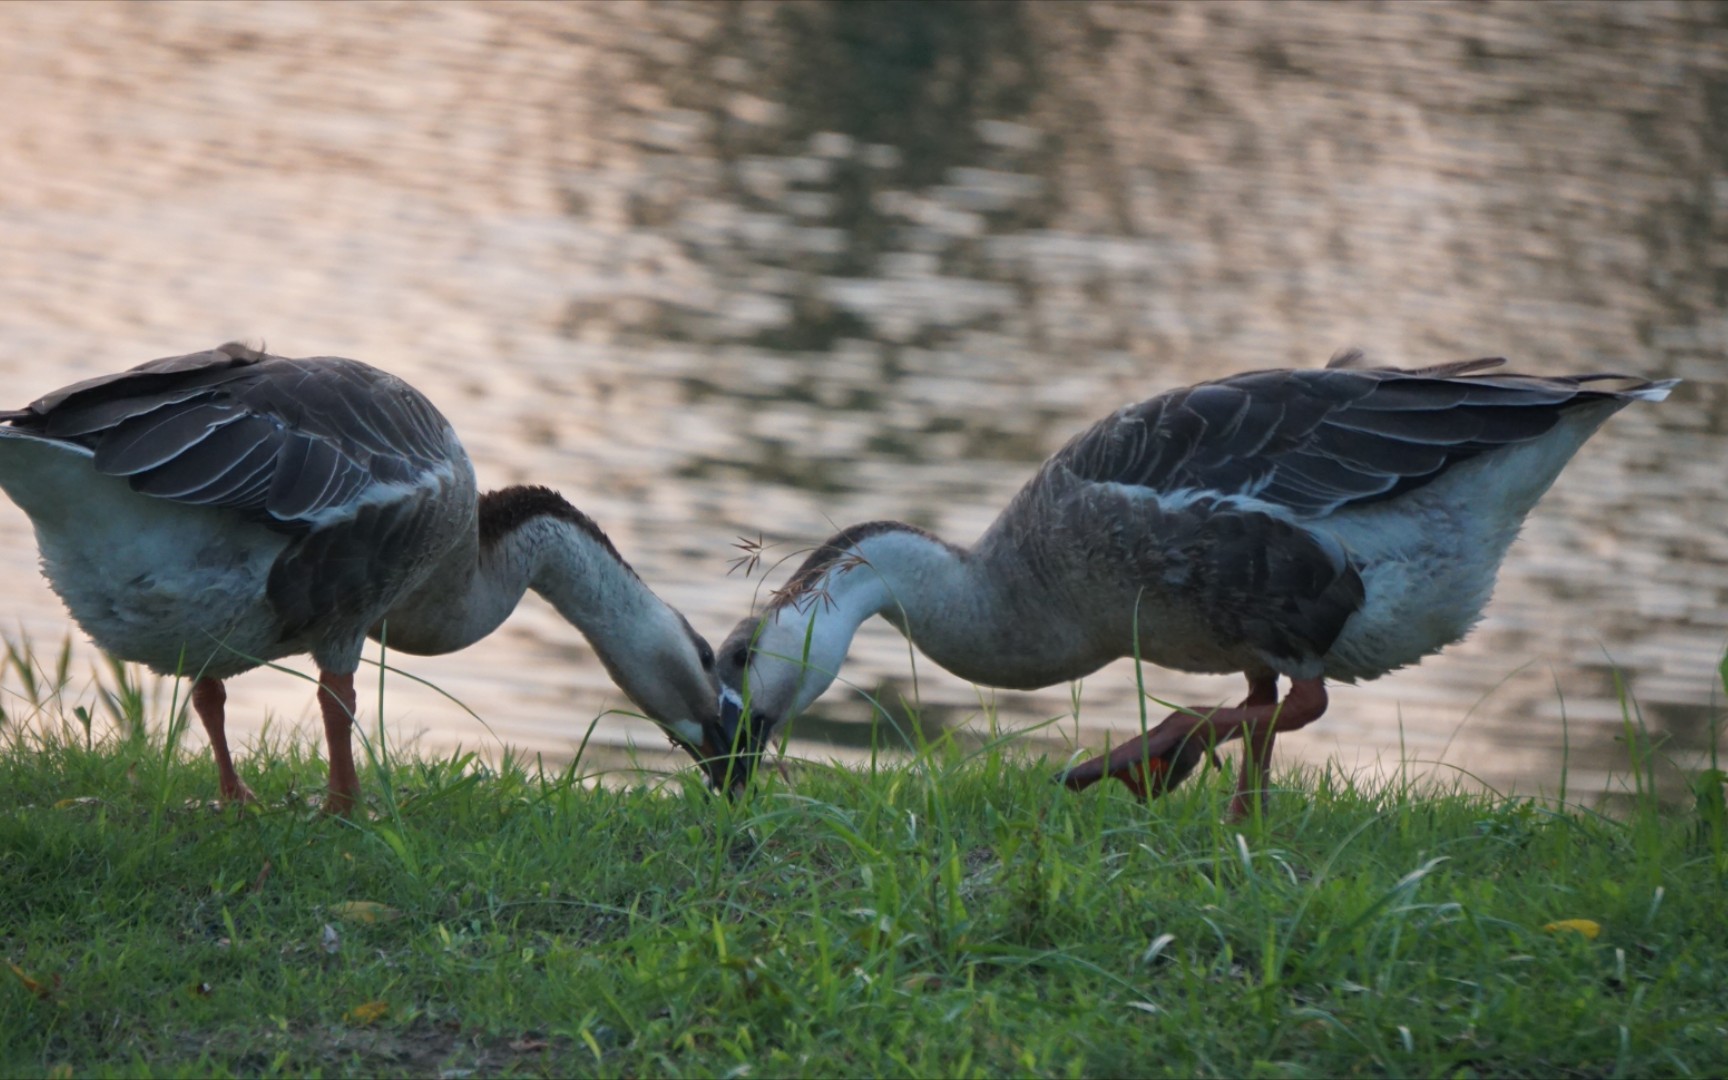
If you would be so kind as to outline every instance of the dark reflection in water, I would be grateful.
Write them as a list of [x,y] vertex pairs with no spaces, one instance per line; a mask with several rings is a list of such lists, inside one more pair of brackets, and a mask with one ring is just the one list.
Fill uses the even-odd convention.
[[[263,6],[6,8],[0,143],[12,165],[0,206],[0,369],[12,400],[97,371],[238,336],[264,337],[280,352],[353,354],[410,375],[446,406],[490,484],[530,479],[562,486],[704,633],[722,634],[765,581],[725,575],[731,537],[762,535],[787,557],[849,521],[897,516],[969,543],[1048,452],[1097,414],[1168,387],[1249,367],[1316,364],[1350,344],[1387,363],[1504,354],[1536,373],[1600,368],[1689,380],[1667,404],[1623,412],[1584,451],[1531,520],[1476,636],[1423,666],[1338,695],[1327,720],[1288,745],[1308,757],[1551,789],[1598,790],[1624,765],[1622,684],[1680,765],[1697,764],[1708,748],[1728,619],[1725,348],[1728,343],[1728,27],[1718,6],[767,3],[573,6],[441,5],[325,10]],[[436,697],[393,681],[390,712],[433,744],[504,742],[568,756],[599,709],[622,703],[573,631],[532,603],[493,641],[434,665],[405,664],[474,705],[491,734]],[[1076,738],[1074,694],[982,692],[911,658],[893,631],[876,624],[859,637],[846,677],[888,708],[921,701],[926,731],[986,732],[985,703],[1007,730],[1063,717],[1040,733],[1058,755]],[[802,753],[848,759],[903,740],[868,721],[865,697],[836,687],[801,725]],[[23,629],[57,642],[65,616],[36,579],[26,525],[0,507],[1,573]],[[1132,670],[1117,664],[1079,688],[1080,742],[1138,726]],[[294,683],[262,674],[236,684],[237,702],[300,716],[310,696]],[[1212,703],[1237,694],[1234,683],[1151,671],[1147,683],[1165,700]],[[643,723],[605,718],[593,738],[616,759],[628,740],[657,745]]]

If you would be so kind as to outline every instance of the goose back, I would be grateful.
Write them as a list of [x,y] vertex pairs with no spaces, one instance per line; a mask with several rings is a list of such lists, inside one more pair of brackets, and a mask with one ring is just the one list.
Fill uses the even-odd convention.
[[[1637,398],[1665,395],[1668,384],[1633,381],[1617,389],[1597,389],[1614,374],[1545,378],[1481,374],[1500,361],[1480,360],[1416,371],[1335,368],[1252,372],[1180,389],[1120,409],[1069,441],[1021,490],[978,546],[980,556],[1014,564],[1013,574],[1045,604],[1114,638],[1113,648],[1184,670],[1356,678],[1380,674],[1461,638],[1481,612],[1498,565],[1523,517],[1584,439],[1609,415]],[[1458,601],[1399,637],[1390,626],[1438,597],[1443,581],[1461,584]],[[1351,640],[1350,660],[1328,664],[1329,654],[1366,611],[1377,628],[1372,641]],[[1408,580],[1406,566],[1426,558],[1430,546],[1455,562],[1423,580]]]
[[1484,360],[1415,372],[1387,368],[1358,370],[1334,368],[1251,372],[1175,390],[1122,409],[1076,437],[1046,463],[1043,483],[1119,484],[1153,493],[1167,503],[1206,499],[1222,500],[1299,520],[1319,519],[1348,506],[1395,499],[1440,478],[1449,470],[1486,452],[1536,440],[1553,430],[1567,411],[1595,407],[1614,411],[1633,400],[1631,393],[1592,389],[1591,384],[1627,377],[1609,374],[1557,377],[1463,374],[1499,360]]
[[126,478],[139,493],[186,503],[231,509],[270,527],[297,533],[353,514],[361,502],[386,490],[423,484],[429,475],[448,471],[452,430],[446,419],[418,391],[392,375],[356,361],[333,357],[294,359],[272,356],[232,343],[207,352],[152,361],[127,371],[99,377],[50,393],[9,418],[15,427],[90,448],[97,472]]
[[[447,552],[476,532],[473,469],[447,421],[422,395],[397,378],[359,362],[333,357],[289,359],[230,344],[206,352],[166,358],[64,388],[2,418],[14,429],[82,453],[99,476],[122,481],[139,497],[217,516],[224,527],[205,529],[206,536],[232,538],[225,552],[176,552],[167,544],[147,545],[160,560],[202,559],[208,582],[226,559],[231,578],[246,579],[261,552],[273,552],[262,591],[279,644],[257,660],[306,649],[331,670],[353,669],[366,630],[397,597],[418,585]],[[104,639],[97,623],[85,625],[105,648],[127,656],[126,643]],[[248,529],[281,538],[274,545],[244,532]],[[59,549],[80,544],[77,536],[61,536]],[[201,577],[163,571],[163,580]],[[133,656],[161,668],[162,657]],[[161,515],[139,511],[138,520],[157,520]]]

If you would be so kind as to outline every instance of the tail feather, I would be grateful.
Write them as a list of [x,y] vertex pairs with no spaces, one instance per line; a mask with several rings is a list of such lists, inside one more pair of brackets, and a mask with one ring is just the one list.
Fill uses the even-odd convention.
[[1661,401],[1666,399],[1673,388],[1680,384],[1681,379],[1666,379],[1646,382],[1624,391],[1627,396],[1641,400],[1650,401]]
[[1504,357],[1490,357],[1448,362],[1420,368],[1401,368],[1393,366],[1380,366],[1369,363],[1365,352],[1358,347],[1336,353],[1325,365],[1327,369],[1345,369],[1395,371],[1411,376],[1442,378],[1452,377],[1503,366],[1508,362]]
[[[1393,371],[1409,376],[1447,379],[1468,376],[1504,365],[1506,360],[1498,356],[1445,363],[1418,368],[1381,367],[1369,364],[1362,349],[1352,348],[1335,354],[1325,366],[1329,369],[1347,369]],[[1649,380],[1621,373],[1593,373],[1588,375],[1568,376],[1553,381],[1575,385],[1608,381],[1621,381],[1634,384],[1623,389],[1605,392],[1636,400],[1661,401],[1680,383],[1679,379]],[[1481,381],[1508,380],[1532,383],[1542,381],[1538,376],[1499,375],[1487,377]]]

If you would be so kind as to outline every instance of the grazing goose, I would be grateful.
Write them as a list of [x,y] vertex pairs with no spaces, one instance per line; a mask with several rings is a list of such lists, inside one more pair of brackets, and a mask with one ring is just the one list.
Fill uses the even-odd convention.
[[47,579],[93,641],[116,656],[193,680],[190,699],[208,734],[226,800],[253,797],[236,773],[224,735],[224,680],[276,658],[309,652],[318,666],[330,768],[326,812],[348,813],[360,793],[349,738],[355,703],[353,679],[368,635],[399,652],[440,655],[475,643],[502,623],[528,588],[541,594],[589,639],[616,683],[693,756],[714,757],[718,690],[708,643],[640,580],[593,521],[546,487],[513,487],[477,496],[472,465],[448,422],[419,392],[399,379],[357,361],[331,357],[288,359],[229,343],[211,351],[163,359],[52,392],[21,411],[0,412],[0,485],[33,522]]
[[[1674,384],[1603,375],[1544,378],[1481,373],[1504,362],[1488,358],[1420,370],[1350,369],[1351,353],[1324,369],[1258,371],[1178,389],[1116,411],[1055,452],[970,550],[898,521],[869,522],[844,529],[817,548],[763,612],[742,620],[721,647],[722,727],[734,749],[733,784],[746,780],[766,740],[830,685],[862,620],[881,614],[938,665],[974,683],[1028,690],[1079,678],[1125,656],[1184,671],[1245,673],[1250,693],[1236,708],[1180,710],[1149,732],[1066,772],[1061,779],[1077,790],[1111,775],[1148,798],[1181,781],[1211,745],[1241,735],[1249,742],[1232,810],[1241,815],[1262,786],[1275,735],[1317,720],[1327,705],[1324,680],[1364,681],[1417,661],[1462,638],[1482,614],[1503,557],[1529,511],[1584,441],[1612,414],[1635,400],[1662,400]],[[1280,703],[1277,679],[1292,680]]]

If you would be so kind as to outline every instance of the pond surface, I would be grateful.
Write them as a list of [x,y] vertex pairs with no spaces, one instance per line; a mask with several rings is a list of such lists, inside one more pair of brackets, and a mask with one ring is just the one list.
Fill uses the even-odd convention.
[[[1623,765],[1621,684],[1681,765],[1701,761],[1721,692],[1715,669],[1728,639],[1728,313],[1728,35],[1688,6],[1015,5],[377,5],[349,8],[240,5],[9,5],[0,10],[0,404],[16,405],[72,380],[239,337],[289,355],[344,354],[395,370],[426,390],[458,426],[488,487],[527,481],[558,487],[603,525],[645,578],[715,641],[790,568],[728,574],[736,538],[760,536],[788,559],[850,521],[898,517],[968,543],[1068,435],[1121,403],[1234,370],[1319,363],[1357,344],[1378,362],[1417,364],[1496,353],[1537,374],[1603,369],[1688,380],[1666,404],[1627,409],[1587,445],[1531,519],[1472,638],[1415,669],[1336,693],[1326,719],[1280,746],[1304,760],[1536,790],[1600,791]],[[560,763],[588,737],[595,765],[674,763],[647,722],[597,714],[626,705],[576,631],[532,597],[494,638],[450,658],[400,660],[480,716],[403,677],[383,689],[392,734],[429,750],[513,748]],[[1033,743],[1057,757],[1139,726],[1130,665],[1034,694],[980,690],[917,659],[884,623],[859,635],[845,678],[881,701],[919,700],[928,727],[984,732],[986,705],[1009,731],[1062,717]],[[75,630],[39,575],[27,521],[0,504],[0,622],[46,652]],[[901,740],[838,684],[799,725],[795,754],[852,761]],[[264,670],[230,685],[235,729],[315,738],[308,684]],[[1237,681],[1150,670],[1147,688],[1164,700],[1207,704],[1238,696]]]

